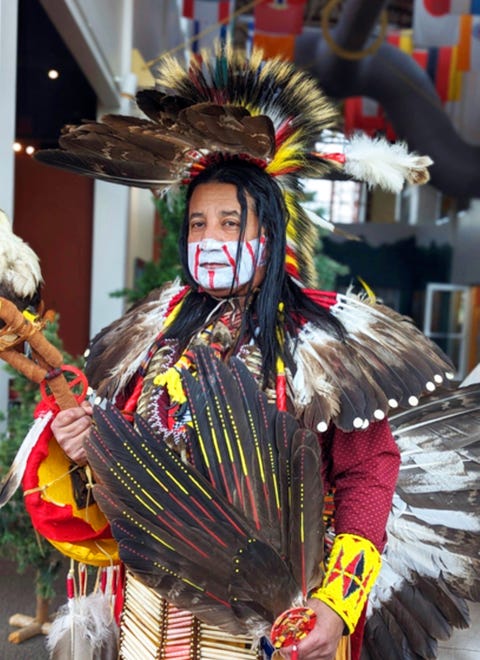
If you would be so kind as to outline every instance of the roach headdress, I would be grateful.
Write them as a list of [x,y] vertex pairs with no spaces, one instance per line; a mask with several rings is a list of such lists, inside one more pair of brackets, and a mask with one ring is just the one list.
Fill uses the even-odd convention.
[[213,57],[204,52],[200,60],[192,59],[187,70],[170,55],[161,60],[157,77],[157,88],[139,91],[136,96],[138,106],[148,118],[113,115],[105,115],[101,121],[65,127],[59,140],[61,149],[40,151],[35,157],[42,162],[112,182],[164,191],[173,185],[187,181],[220,157],[239,157],[253,161],[276,179],[282,190],[289,217],[287,228],[287,264],[289,272],[306,285],[314,284],[313,250],[316,234],[311,216],[300,204],[298,197],[302,178],[322,178],[334,171],[394,191],[399,191],[405,181],[422,183],[428,180],[427,166],[431,163],[429,158],[409,154],[404,144],[389,145],[385,140],[371,140],[363,136],[354,138],[342,154],[330,154],[315,149],[323,130],[335,127],[338,119],[336,111],[311,77],[280,58],[263,60],[262,51],[254,50],[248,59],[244,53],[226,45],[218,46]]

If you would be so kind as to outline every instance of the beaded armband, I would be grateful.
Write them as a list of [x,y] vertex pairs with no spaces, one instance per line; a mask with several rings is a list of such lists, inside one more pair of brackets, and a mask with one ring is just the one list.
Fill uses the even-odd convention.
[[370,541],[362,537],[350,534],[339,534],[335,539],[328,562],[327,570],[321,587],[314,591],[310,596],[324,602],[344,620],[349,632],[353,632],[367,599],[369,593],[375,582],[381,567],[381,555]]

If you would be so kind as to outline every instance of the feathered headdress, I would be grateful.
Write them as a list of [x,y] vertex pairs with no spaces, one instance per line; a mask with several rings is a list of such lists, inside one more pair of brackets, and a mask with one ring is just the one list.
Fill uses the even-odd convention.
[[38,151],[36,158],[45,163],[112,182],[164,191],[173,185],[187,181],[219,157],[239,157],[252,160],[277,180],[282,190],[289,215],[287,230],[287,269],[307,286],[314,283],[313,251],[316,233],[311,219],[298,200],[301,178],[321,178],[333,171],[343,171],[346,175],[392,191],[399,191],[405,180],[415,183],[428,181],[429,158],[410,154],[404,144],[389,145],[386,141],[355,137],[342,154],[330,154],[314,150],[323,130],[334,127],[338,119],[336,112],[312,77],[279,58],[264,61],[262,51],[254,50],[250,57],[228,45],[218,45],[213,59],[205,52],[200,60],[192,59],[187,70],[170,55],[161,60],[156,81],[158,87],[137,92],[136,102],[148,119],[127,116],[107,115],[100,121],[65,127],[60,138],[61,150]]

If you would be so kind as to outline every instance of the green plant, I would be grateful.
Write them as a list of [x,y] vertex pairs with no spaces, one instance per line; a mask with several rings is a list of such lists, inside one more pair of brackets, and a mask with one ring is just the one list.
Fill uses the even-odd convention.
[[319,229],[319,233],[318,242],[315,254],[315,266],[318,278],[320,288],[325,290],[332,291],[336,289],[337,277],[349,274],[350,270],[348,266],[340,263],[328,256],[323,251],[323,247],[322,236],[328,236],[328,231],[324,229]]

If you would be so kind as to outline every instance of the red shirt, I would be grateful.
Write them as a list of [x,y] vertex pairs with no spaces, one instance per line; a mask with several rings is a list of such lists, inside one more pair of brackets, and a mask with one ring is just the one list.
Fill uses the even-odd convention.
[[400,454],[387,420],[370,424],[366,430],[344,432],[332,426],[321,438],[323,451],[325,491],[330,487],[334,489],[335,517],[335,533],[351,533],[367,538],[381,551],[386,541],[385,528],[391,505],[400,466]]

